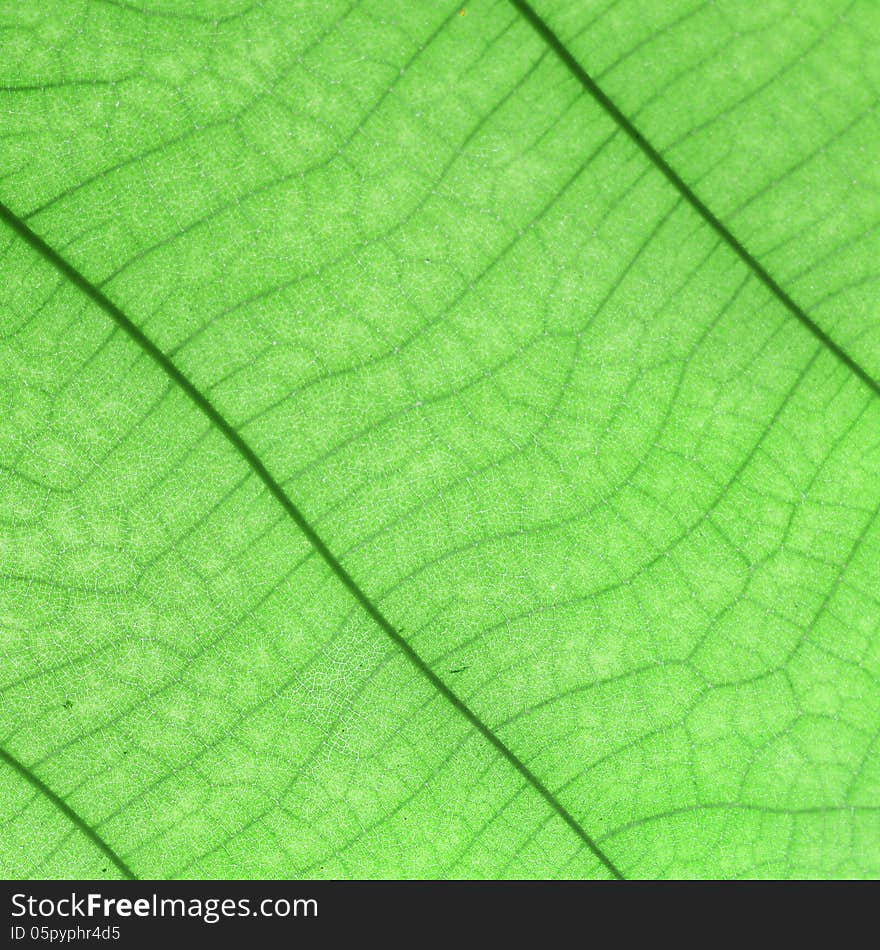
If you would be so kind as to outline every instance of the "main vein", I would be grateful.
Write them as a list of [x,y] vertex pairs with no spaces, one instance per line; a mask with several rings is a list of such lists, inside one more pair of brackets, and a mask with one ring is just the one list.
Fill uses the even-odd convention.
[[[236,450],[290,517],[339,580],[365,611],[413,665],[432,685],[497,751],[545,800],[614,878],[623,879],[623,875],[610,858],[552,792],[461,698],[441,679],[412,647],[349,573],[248,443],[226,418],[156,344],[111,300],[5,205],[0,202],[0,218],[66,278],[103,310],[148,356],[154,360]],[[37,787],[46,792],[56,805],[111,857],[117,866],[133,876],[125,864],[99,836],[56,795],[8,754],[3,751],[2,756]]]
[[821,328],[794,300],[700,198],[587,72],[548,24],[526,0],[510,0],[511,4],[545,42],[588,93],[638,147],[649,160],[692,207],[745,264],[758,279],[815,338],[858,378],[876,394],[880,396],[880,383]]

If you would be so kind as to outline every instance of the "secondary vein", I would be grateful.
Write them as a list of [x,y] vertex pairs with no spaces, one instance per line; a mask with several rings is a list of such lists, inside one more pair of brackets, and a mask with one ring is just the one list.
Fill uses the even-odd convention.
[[583,67],[547,23],[526,0],[508,0],[544,41],[589,94],[637,146],[649,160],[704,220],[746,265],[758,279],[813,336],[876,395],[880,396],[880,383],[821,328],[785,290],[699,197]]
[[[496,750],[543,798],[614,879],[623,879],[623,874],[610,858],[552,792],[462,699],[441,679],[412,647],[349,573],[249,444],[227,419],[157,345],[103,292],[35,232],[5,204],[0,203],[0,218],[21,238],[68,280],[97,305],[157,364],[236,450],[305,536],[312,546],[356,601],[404,655],[412,665]],[[110,857],[121,870],[125,868],[129,876],[134,875],[103,839],[57,795],[16,760],[4,753],[4,757],[48,797]]]
[[49,800],[63,814],[106,856],[127,879],[136,880],[137,876],[119,854],[62,798],[57,794],[34,773],[5,749],[0,748],[0,759],[13,769],[26,781]]

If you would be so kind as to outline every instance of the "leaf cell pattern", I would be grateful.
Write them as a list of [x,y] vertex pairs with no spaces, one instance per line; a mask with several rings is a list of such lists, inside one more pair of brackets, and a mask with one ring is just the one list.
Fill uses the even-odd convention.
[[871,876],[880,874],[880,338],[877,331],[879,13],[872,2],[475,2],[464,7],[403,1],[149,2],[0,3],[0,721],[3,873],[13,877],[456,877]]

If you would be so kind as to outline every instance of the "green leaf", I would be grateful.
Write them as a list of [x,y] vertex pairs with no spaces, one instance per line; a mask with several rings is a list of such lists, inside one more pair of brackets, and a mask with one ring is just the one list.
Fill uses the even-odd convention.
[[870,0],[772,0],[765,2],[670,0],[623,0],[613,3],[579,3],[568,0],[536,0],[534,6],[578,62],[781,286],[876,379],[880,374],[880,332],[875,311],[880,287],[880,184],[878,91],[880,87],[880,16]]
[[0,649],[1,867],[6,876],[449,877],[868,876],[880,874],[880,337],[877,332],[879,8],[866,3],[475,2],[464,7],[407,2],[93,2],[0,6]]

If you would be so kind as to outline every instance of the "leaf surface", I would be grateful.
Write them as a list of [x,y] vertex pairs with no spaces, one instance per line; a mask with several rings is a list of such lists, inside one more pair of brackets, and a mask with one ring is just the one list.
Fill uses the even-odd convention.
[[534,7],[577,60],[751,253],[804,309],[876,379],[880,374],[880,335],[877,312],[880,247],[880,63],[880,18],[871,0],[775,0],[765,3],[621,0],[613,3],[536,0]]
[[[862,876],[880,873],[879,399],[875,377],[876,199],[872,206],[870,76],[839,55],[830,5],[810,4],[802,17],[834,77],[835,139],[864,182],[858,220],[839,201],[846,181],[827,174],[816,208],[808,178],[772,176],[821,147],[801,101],[786,111],[785,148],[758,133],[792,92],[781,70],[802,36],[781,12],[740,10],[768,97],[756,96],[747,120],[731,109],[730,63],[706,69],[701,50],[716,50],[714,4],[654,5],[640,24],[628,5],[510,4],[323,3],[5,4],[0,21],[0,200],[3,206],[0,366],[0,609],[5,873],[18,876]],[[843,33],[853,49],[876,51],[878,13],[863,3]],[[701,89],[701,112],[681,106],[679,72]],[[819,219],[826,230],[799,253],[792,249]],[[593,89],[593,55],[615,83]],[[663,27],[695,10],[688,34]],[[679,123],[654,143],[664,115]]]

